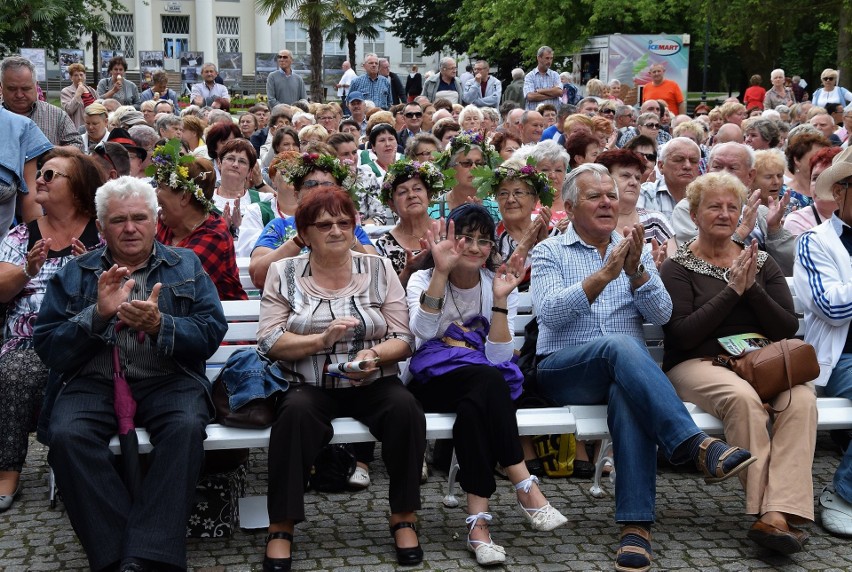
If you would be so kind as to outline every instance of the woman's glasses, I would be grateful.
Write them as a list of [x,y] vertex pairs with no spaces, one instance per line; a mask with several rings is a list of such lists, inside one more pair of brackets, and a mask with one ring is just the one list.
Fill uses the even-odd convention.
[[508,200],[510,196],[515,200],[519,201],[526,197],[532,196],[532,193],[525,191],[520,191],[516,190],[511,192],[507,191],[502,191],[497,193],[496,197],[498,201],[503,202]]
[[652,129],[658,129],[662,126],[658,123],[647,123],[643,125],[645,128]]
[[825,82],[835,81],[836,79],[836,77],[821,77],[822,81]]
[[466,169],[472,168],[474,166],[479,167],[483,167],[488,164],[484,161],[480,161],[476,162],[468,160],[461,161],[456,161],[456,165],[460,166]]
[[456,241],[464,239],[464,245],[466,248],[471,246],[475,243],[480,249],[490,249],[495,246],[495,242],[489,239],[483,238],[475,238],[469,235],[460,234],[456,234],[455,237]]
[[48,169],[44,170],[38,170],[36,174],[36,179],[41,178],[47,183],[50,183],[58,176],[69,178],[69,175],[60,172],[53,169]]
[[309,226],[314,226],[318,230],[323,233],[331,231],[332,227],[336,225],[340,231],[347,231],[353,228],[354,224],[354,221],[347,219],[343,219],[338,221],[328,222],[322,222],[314,223]]
[[308,181],[304,181],[301,187],[303,189],[311,189],[319,187],[333,187],[338,185],[334,182],[326,181],[306,180]]

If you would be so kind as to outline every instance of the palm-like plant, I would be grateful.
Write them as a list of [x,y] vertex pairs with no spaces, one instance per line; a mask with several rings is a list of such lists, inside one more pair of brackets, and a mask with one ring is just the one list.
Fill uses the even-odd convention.
[[312,74],[310,84],[310,93],[312,101],[322,101],[323,95],[322,75],[323,37],[322,29],[330,9],[337,10],[345,16],[351,17],[351,13],[341,0],[331,0],[327,2],[322,0],[255,0],[257,10],[264,14],[268,14],[267,23],[271,25],[289,13],[293,13],[296,20],[303,24],[307,28],[310,47],[310,63]]
[[382,31],[377,27],[385,22],[385,13],[381,6],[374,2],[361,3],[355,0],[340,0],[348,9],[350,17],[343,12],[331,11],[330,16],[326,24],[326,38],[330,40],[338,38],[340,47],[348,45],[348,58],[351,65],[355,66],[356,39],[359,35],[370,40],[376,40]]

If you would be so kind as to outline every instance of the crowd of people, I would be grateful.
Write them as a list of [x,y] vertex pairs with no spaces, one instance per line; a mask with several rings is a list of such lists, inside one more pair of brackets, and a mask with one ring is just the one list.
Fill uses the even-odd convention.
[[[290,387],[275,398],[269,449],[268,532],[263,570],[289,571],[296,525],[305,520],[304,493],[316,455],[333,439],[332,418],[350,415],[370,427],[388,471],[389,529],[399,565],[423,562],[416,526],[426,445],[424,412],[456,413],[453,439],[467,501],[466,545],[480,566],[506,562],[508,551],[491,537],[495,466],[512,482],[520,512],[535,531],[552,531],[569,520],[545,498],[532,444],[518,435],[515,411],[531,395],[554,405],[606,405],[616,468],[615,517],[620,529],[614,569],[630,572],[651,568],[657,451],[673,464],[692,464],[709,485],[736,476],[743,486],[750,540],[783,555],[804,551],[815,516],[813,474],[818,395],[852,398],[852,265],[852,201],[846,201],[852,179],[852,93],[838,85],[838,71],[826,68],[810,101],[795,79],[773,69],[768,90],[756,74],[742,97],[688,111],[686,98],[662,64],[651,64],[642,102],[626,105],[627,86],[591,80],[583,90],[552,69],[553,50],[542,45],[532,71],[514,70],[506,89],[481,59],[460,76],[455,59],[443,58],[436,73],[399,78],[377,54],[366,54],[361,76],[346,61],[336,102],[310,104],[288,49],[278,52],[279,67],[267,80],[268,100],[235,117],[214,65],[207,63],[183,110],[163,71],[143,91],[125,77],[128,62],[117,56],[95,90],[85,84],[85,67],[74,63],[59,108],[38,100],[33,64],[15,55],[0,63],[0,125],[10,142],[0,156],[0,301],[6,304],[0,376],[0,512],[10,508],[19,492],[30,432],[38,425],[70,518],[93,570],[186,569],[185,525],[204,460],[203,439],[213,413],[205,366],[228,329],[220,301],[245,299],[236,257],[248,257],[251,280],[261,292],[257,353],[282,367]],[[757,332],[774,341],[794,337],[798,328],[788,277],[805,309],[804,339],[816,348],[821,375],[765,402],[735,372],[711,365],[721,337]],[[132,387],[136,423],[148,429],[155,447],[139,491],[128,489],[106,445],[119,428],[113,377],[120,369]],[[852,535],[852,450],[847,449],[831,484],[818,495],[822,526],[831,534]],[[529,290],[537,325],[533,386],[517,366],[513,339],[520,291]],[[696,426],[683,403],[691,401],[723,421],[726,440],[709,437]],[[357,445],[352,488],[368,487],[374,445]],[[659,366],[642,343],[645,322],[664,327],[666,350]],[[599,455],[593,443],[577,445],[577,474]],[[336,374],[329,365],[360,362],[358,372]]]

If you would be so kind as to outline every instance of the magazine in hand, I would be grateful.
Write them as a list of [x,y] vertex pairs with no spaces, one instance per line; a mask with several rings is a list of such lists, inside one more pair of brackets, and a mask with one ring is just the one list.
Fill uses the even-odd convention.
[[753,333],[745,333],[718,338],[718,341],[724,350],[733,356],[740,356],[769,345],[773,342],[761,334]]

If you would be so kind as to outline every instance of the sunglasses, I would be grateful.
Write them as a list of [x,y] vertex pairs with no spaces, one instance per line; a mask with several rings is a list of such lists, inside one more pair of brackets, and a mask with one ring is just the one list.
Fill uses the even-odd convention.
[[69,178],[71,177],[64,173],[62,173],[53,169],[48,169],[44,170],[37,170],[36,179],[43,178],[46,183],[50,183],[58,176]]
[[606,110],[601,110],[600,113],[604,115],[615,115],[615,110],[609,109],[604,109]]
[[659,129],[661,125],[658,123],[648,123],[644,124],[645,129],[646,128],[653,129]]
[[654,162],[657,160],[657,154],[655,153],[640,153],[646,160]]
[[710,114],[707,112],[698,112],[700,113],[696,113],[695,116],[707,116]]
[[463,161],[459,161],[455,164],[462,167],[468,169],[475,166],[478,167],[485,167],[486,165],[485,161],[479,162],[475,162],[467,160]]
[[834,81],[837,79],[834,77],[824,77],[820,79],[825,82],[830,81]]
[[331,231],[332,227],[336,225],[340,231],[348,231],[354,227],[354,221],[347,219],[330,222],[324,222],[314,223],[308,226],[314,226],[318,230],[323,233]]
[[422,112],[408,112],[403,115],[407,118],[420,118],[424,115],[423,114]]

